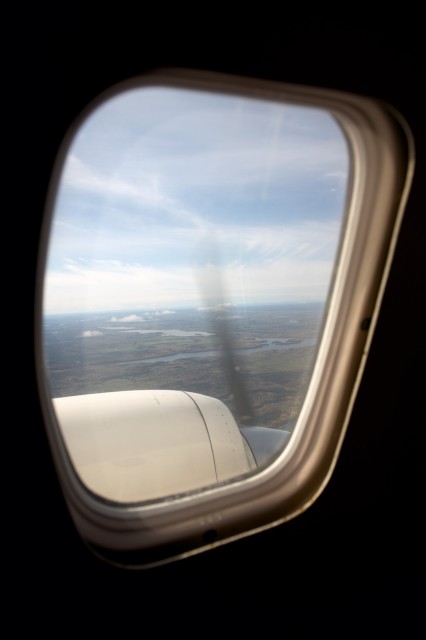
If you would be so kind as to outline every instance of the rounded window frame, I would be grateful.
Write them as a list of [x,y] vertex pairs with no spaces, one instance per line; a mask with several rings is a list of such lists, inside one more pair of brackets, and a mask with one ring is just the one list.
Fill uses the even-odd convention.
[[[370,346],[414,169],[414,147],[411,133],[401,116],[390,107],[365,97],[324,89],[284,84],[189,70],[163,69],[113,86],[89,105],[69,130],[61,146],[51,180],[42,229],[37,280],[35,319],[36,368],[40,398],[49,441],[62,489],[76,527],[85,542],[101,557],[119,565],[145,567],[187,556],[285,522],[306,510],[323,491],[335,467]],[[288,103],[325,109],[335,116],[346,135],[352,156],[352,171],[344,234],[342,238],[320,343],[307,394],[293,434],[284,450],[270,465],[256,473],[183,495],[131,506],[108,503],[91,494],[83,485],[70,462],[48,392],[42,352],[42,298],[48,239],[56,193],[67,151],[80,125],[101,104],[117,93],[137,87],[158,85],[284,101]]]

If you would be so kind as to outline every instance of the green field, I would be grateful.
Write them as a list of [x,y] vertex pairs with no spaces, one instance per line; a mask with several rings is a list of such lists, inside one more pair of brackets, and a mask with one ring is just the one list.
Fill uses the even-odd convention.
[[[230,360],[233,367],[238,367],[238,373],[251,403],[255,424],[280,428],[297,418],[308,384],[321,322],[321,309],[315,306],[302,305],[288,307],[253,308],[229,317],[225,324],[220,325],[209,316],[193,310],[186,310],[160,317],[138,314],[140,320],[130,321],[136,314],[111,321],[111,314],[92,316],[59,316],[45,319],[45,353],[51,397],[136,389],[176,389],[206,394],[221,399],[234,413],[232,386],[229,373]],[[228,349],[224,351],[220,327],[225,325],[228,338]]]

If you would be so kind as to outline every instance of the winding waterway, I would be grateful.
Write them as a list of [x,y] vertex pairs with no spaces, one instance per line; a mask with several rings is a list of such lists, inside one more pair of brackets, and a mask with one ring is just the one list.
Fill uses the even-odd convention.
[[[237,355],[247,355],[253,353],[258,353],[263,351],[278,350],[287,350],[301,347],[312,346],[316,344],[316,338],[311,338],[298,341],[289,341],[273,339],[265,341],[266,343],[256,347],[236,349],[233,351]],[[129,361],[119,363],[120,365],[141,364],[150,364],[162,362],[171,362],[181,359],[219,357],[222,355],[222,350],[219,349],[215,350],[209,350],[197,352],[181,352],[165,356]]]

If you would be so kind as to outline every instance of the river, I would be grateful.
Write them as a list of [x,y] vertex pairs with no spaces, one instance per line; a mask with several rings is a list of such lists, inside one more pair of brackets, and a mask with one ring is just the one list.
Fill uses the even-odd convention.
[[[316,345],[317,340],[314,338],[297,341],[289,341],[273,339],[265,341],[266,343],[257,347],[236,349],[234,351],[234,355],[247,355],[253,353],[258,353],[263,351],[278,350],[288,350],[294,348]],[[162,362],[171,362],[181,359],[219,357],[222,355],[222,351],[219,349],[215,350],[209,350],[197,352],[181,352],[170,355],[137,360],[121,362],[120,365],[143,364],[150,364]]]

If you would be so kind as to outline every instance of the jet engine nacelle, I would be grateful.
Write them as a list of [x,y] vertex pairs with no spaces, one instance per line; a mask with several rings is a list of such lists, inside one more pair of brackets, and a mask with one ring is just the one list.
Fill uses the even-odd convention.
[[71,460],[80,478],[89,490],[106,500],[125,503],[146,501],[183,493],[237,477],[257,468],[256,460],[246,440],[242,435],[230,411],[220,400],[197,393],[169,390],[131,390],[66,397],[53,399],[54,410]]

